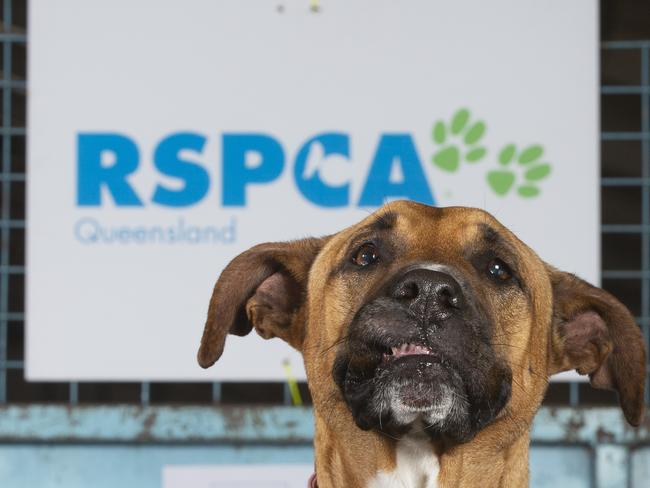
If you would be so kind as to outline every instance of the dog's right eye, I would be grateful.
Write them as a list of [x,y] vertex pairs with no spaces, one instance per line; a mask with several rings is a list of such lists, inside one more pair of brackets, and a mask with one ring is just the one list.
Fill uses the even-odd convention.
[[488,265],[488,274],[494,279],[499,282],[503,283],[510,280],[512,277],[512,271],[506,263],[500,259],[497,258],[490,261]]
[[352,259],[353,263],[361,267],[365,267],[375,263],[379,260],[379,254],[374,244],[370,243],[365,243],[357,250]]

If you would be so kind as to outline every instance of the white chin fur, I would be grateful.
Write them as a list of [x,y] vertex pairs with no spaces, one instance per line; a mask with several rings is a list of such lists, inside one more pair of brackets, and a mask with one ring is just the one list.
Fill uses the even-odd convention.
[[441,399],[426,406],[415,408],[402,402],[400,392],[400,385],[392,385],[388,390],[385,395],[387,406],[396,422],[400,424],[405,425],[412,423],[419,419],[426,425],[431,426],[442,422],[451,414],[455,407],[457,397],[447,385],[441,385],[442,392]]
[[398,441],[396,448],[395,467],[392,471],[379,471],[369,482],[366,488],[389,488],[404,487],[435,488],[439,487],[437,481],[440,467],[439,460],[426,436],[414,435]]

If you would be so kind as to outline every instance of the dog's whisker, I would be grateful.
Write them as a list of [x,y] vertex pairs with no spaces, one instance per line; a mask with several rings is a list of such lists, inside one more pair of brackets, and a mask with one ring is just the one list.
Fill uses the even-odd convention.
[[514,362],[513,361],[512,366],[514,366],[520,369],[526,369],[529,375],[533,376],[537,378],[538,378],[547,384],[548,384],[550,380],[548,376],[540,374],[533,370],[529,367],[531,365],[526,365]]
[[494,342],[490,344],[493,346],[500,346],[509,347],[522,350],[525,351],[527,351],[528,350],[524,347],[519,346],[511,344],[503,343],[494,343]]

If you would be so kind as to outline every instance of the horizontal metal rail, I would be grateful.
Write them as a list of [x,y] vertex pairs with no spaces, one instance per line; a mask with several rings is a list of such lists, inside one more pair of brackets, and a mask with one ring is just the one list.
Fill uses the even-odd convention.
[[[312,443],[314,419],[311,408],[261,405],[257,407],[245,406],[149,406],[125,405],[103,406],[29,405],[7,405],[0,408],[0,443],[26,442],[67,443],[105,443],[128,442],[153,443],[223,442],[232,443]],[[534,419],[530,439],[534,443],[558,443],[650,445],[650,418],[637,429],[629,427],[618,407],[584,407],[577,409],[566,407],[542,407]]]

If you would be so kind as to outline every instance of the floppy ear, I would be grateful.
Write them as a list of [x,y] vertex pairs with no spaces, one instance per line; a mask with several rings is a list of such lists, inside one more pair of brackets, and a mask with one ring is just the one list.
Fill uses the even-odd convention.
[[296,348],[300,350],[304,334],[304,319],[302,313],[309,271],[312,263],[326,239],[311,238],[294,242],[260,244],[244,252],[231,261],[221,274],[214,288],[208,310],[208,314],[198,354],[198,362],[205,369],[216,362],[222,354],[227,334],[247,335],[254,326],[259,335],[265,338],[280,337]]
[[552,355],[552,373],[575,369],[581,374],[588,374],[593,387],[617,391],[621,407],[629,423],[637,427],[641,423],[644,413],[644,390],[646,363],[645,345],[641,331],[628,309],[608,292],[593,286],[570,274],[550,269],[554,300]]

